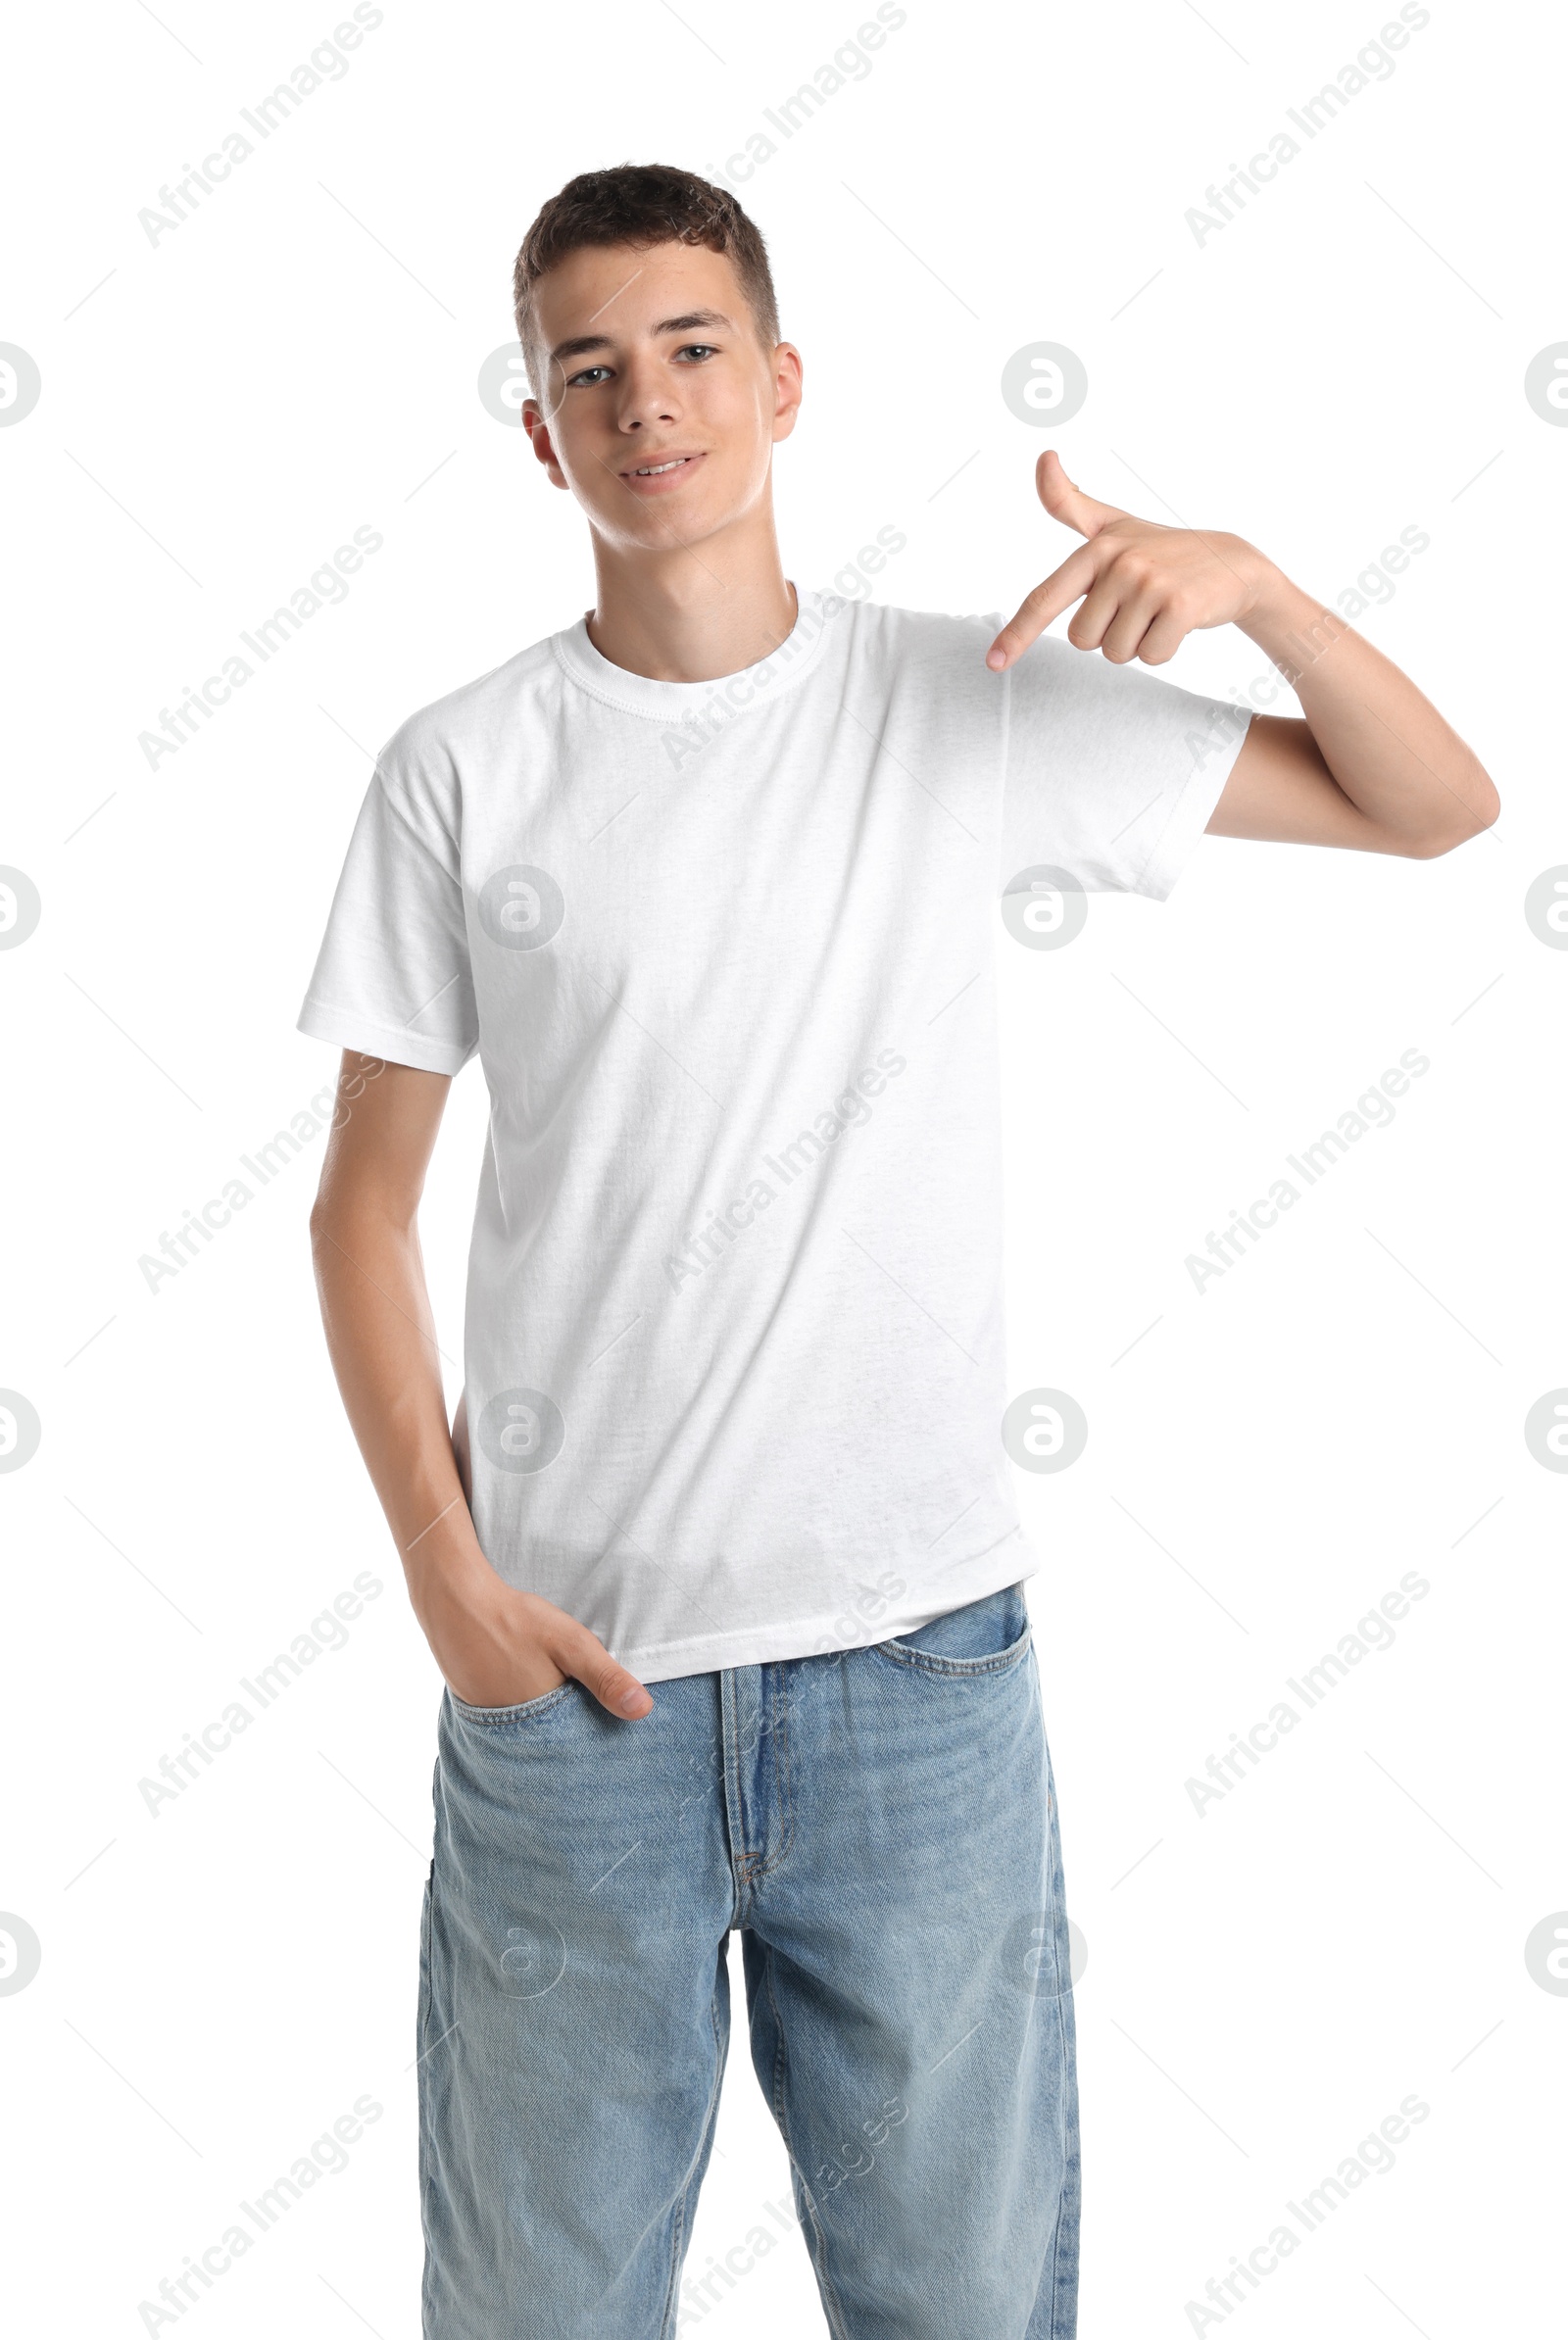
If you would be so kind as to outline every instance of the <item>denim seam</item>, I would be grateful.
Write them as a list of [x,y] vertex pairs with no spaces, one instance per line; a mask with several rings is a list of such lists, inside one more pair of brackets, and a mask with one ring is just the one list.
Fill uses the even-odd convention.
[[826,2237],[812,2193],[793,2144],[786,2110],[783,2085],[787,2050],[782,2017],[773,1986],[773,1953],[771,1945],[764,1945],[764,1982],[775,2024],[777,2043],[774,2065],[773,2113],[793,2168],[800,2174],[801,2188],[808,2213],[810,2232],[809,2246],[827,2321],[834,2340],[850,2340],[847,2322],[828,2268]]
[[[1058,2103],[1062,2176],[1056,2216],[1053,2227],[1050,2255],[1051,2340],[1058,2340],[1060,2310],[1058,2266],[1063,2223],[1067,2208],[1069,2138],[1065,2119],[1061,2117]],[[1058,1988],[1054,2003],[1058,2036],[1058,2068],[1065,2076],[1067,2069],[1066,2028],[1061,1994]]]
[[[1066,2212],[1066,2199],[1069,2180],[1066,2125],[1063,2120],[1061,2125],[1061,2181],[1056,2216],[1053,2227],[1049,2270],[1052,2335],[1055,2339],[1059,2317],[1058,2263],[1063,2218]],[[1056,2012],[1058,2029],[1059,2069],[1065,2073],[1065,2030],[1058,1997]]]
[[488,1709],[472,1706],[449,1692],[455,1710],[465,1720],[471,1721],[481,1728],[493,1730],[504,1729],[531,1720],[561,1702],[576,1685],[574,1680],[567,1680],[537,1699],[518,1703],[505,1708]]
[[770,1860],[756,1856],[757,1864],[751,1871],[750,1881],[755,1882],[778,1868],[790,1849],[793,1838],[794,1815],[789,1761],[788,1725],[788,1700],[784,1690],[785,1671],[780,1668],[773,1695],[774,1712],[773,1744],[775,1777],[780,1786],[783,1823],[780,1843]]
[[430,2001],[432,1983],[430,1972],[432,1949],[435,1860],[431,1858],[422,1902],[419,1935],[419,1980],[416,2010],[416,2047],[421,2058],[425,2051],[429,2023]]
[[735,1883],[737,1924],[751,1878],[751,1856],[746,1849],[744,1809],[739,1769],[739,1718],[735,1703],[733,1671],[727,1669],[720,1672],[721,1719],[721,1747],[726,1782],[730,1792],[726,1799],[731,1872]]
[[[424,1994],[424,1977],[429,1969],[424,1952],[424,1926],[421,1923],[421,1951],[420,2017],[416,2018],[417,2112],[417,2166],[422,2252],[420,2291],[422,2330],[434,2330],[436,2308],[435,2283],[435,2241],[429,2206],[437,2183],[432,2116],[427,2093],[431,2083],[423,2068],[424,2032],[429,2029],[429,2013]],[[433,1902],[435,1863],[433,1857],[426,1889],[426,1913],[430,1920],[430,1956],[433,1960]]]
[[741,1766],[742,1750],[739,1709],[734,1687],[734,1668],[722,1672],[727,1714],[731,1724],[725,1765],[733,1783],[733,1809],[735,1828],[731,1852],[731,1866],[736,1887],[734,1924],[743,1924],[742,1910],[750,1916],[752,1890],[763,1857],[760,1851],[748,1848],[746,1837],[746,1809]]
[[[1057,2289],[1057,2265],[1062,2247],[1062,2220],[1067,2214],[1069,2137],[1064,2108],[1067,2097],[1067,2017],[1064,1991],[1072,1991],[1072,1943],[1067,1948],[1067,1977],[1063,1990],[1059,1957],[1055,1951],[1055,1929],[1054,1925],[1054,1954],[1050,1955],[1055,1975],[1055,2050],[1063,2086],[1057,2099],[1057,2116],[1062,2133],[1062,2194],[1055,2205],[1055,2224],[1051,2229],[1051,2335],[1057,2340],[1057,2325],[1060,2321],[1060,2293]],[[1051,1897],[1058,1911],[1065,1915],[1065,1878],[1061,1893],[1057,1896],[1057,1874],[1060,1870],[1060,1848],[1055,1830],[1055,1798],[1051,1787],[1051,1750],[1046,1748],[1046,1845],[1051,1859]]]
[[674,2328],[673,2318],[678,2308],[677,2281],[682,2259],[682,2244],[697,2170],[702,2163],[704,2148],[714,2127],[722,2083],[724,2060],[718,2026],[715,1991],[709,2007],[715,2053],[715,2074],[707,2114],[689,2177],[680,2197],[671,2243],[670,2269],[658,2340],[669,2340]]
[[[1063,2075],[1063,2089],[1058,2096],[1062,2178],[1056,2218],[1054,2222],[1049,2259],[1051,2340],[1071,2340],[1071,2334],[1060,2335],[1059,2259],[1068,2184],[1069,2134],[1065,2117],[1060,2117],[1068,2065],[1066,2019],[1056,1926],[1052,1927],[1053,1948],[1054,2005],[1057,2025],[1057,2068]],[[1055,1819],[1053,1771],[1042,1712],[1042,1740],[1048,1812],[1047,1830],[1048,1886],[1054,1913],[1061,1911],[1065,1894],[1057,1895],[1057,1877],[1061,1866]],[[1065,1991],[1072,1989],[1069,1946]]]
[[871,1645],[871,1653],[890,1663],[912,1670],[928,1672],[952,1679],[982,1679],[1011,1670],[1021,1664],[1032,1645],[1032,1626],[1027,1626],[1018,1641],[1005,1650],[981,1659],[965,1660],[902,1647],[892,1640]]

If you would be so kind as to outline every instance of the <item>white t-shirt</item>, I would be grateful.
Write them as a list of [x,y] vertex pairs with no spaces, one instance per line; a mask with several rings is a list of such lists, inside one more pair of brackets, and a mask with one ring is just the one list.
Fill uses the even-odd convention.
[[802,592],[794,631],[768,659],[715,683],[653,681],[609,663],[579,621],[411,717],[385,748],[357,821],[299,1028],[338,1046],[448,1075],[478,1051],[491,1099],[467,1282],[464,1398],[454,1432],[481,1548],[504,1579],[557,1602],[644,1681],[870,1644],[1033,1574],[1004,1453],[999,1095],[993,951],[1009,948],[998,902],[1056,870],[1083,887],[1165,897],[1206,823],[1247,728],[1239,711],[1046,638],[1002,677],[983,662],[1003,616],[931,614]]

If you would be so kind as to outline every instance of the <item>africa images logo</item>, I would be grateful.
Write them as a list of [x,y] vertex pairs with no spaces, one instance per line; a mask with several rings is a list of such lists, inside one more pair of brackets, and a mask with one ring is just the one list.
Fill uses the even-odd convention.
[[525,864],[511,864],[492,873],[478,894],[478,913],[485,933],[502,948],[514,951],[531,951],[550,943],[560,930],[565,915],[564,898],[559,883],[544,870]]
[[533,1389],[515,1388],[501,1391],[487,1402],[479,1417],[477,1433],[480,1449],[495,1468],[512,1475],[531,1475],[546,1469],[562,1451],[566,1428],[561,1410],[549,1396]]

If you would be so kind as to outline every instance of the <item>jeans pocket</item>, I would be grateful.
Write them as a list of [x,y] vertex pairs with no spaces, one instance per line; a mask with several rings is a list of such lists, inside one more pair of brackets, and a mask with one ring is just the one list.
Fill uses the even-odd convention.
[[877,1653],[892,1662],[933,1674],[958,1678],[994,1675],[1009,1671],[1021,1662],[1031,1643],[1031,1627],[1021,1585],[1015,1584],[947,1613],[906,1633],[875,1645]]
[[462,1699],[447,1685],[444,1695],[453,1713],[463,1722],[482,1728],[496,1729],[523,1725],[552,1711],[582,1686],[569,1676],[564,1682],[534,1699],[507,1706],[491,1707],[473,1705]]

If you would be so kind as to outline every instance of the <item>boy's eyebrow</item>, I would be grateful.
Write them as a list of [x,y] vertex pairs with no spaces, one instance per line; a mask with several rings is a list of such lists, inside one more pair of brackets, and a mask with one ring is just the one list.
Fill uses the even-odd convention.
[[[720,328],[733,333],[736,329],[732,320],[721,313],[710,310],[698,310],[656,322],[649,330],[656,336],[701,329]],[[549,354],[551,363],[561,363],[570,358],[611,347],[611,338],[601,332],[566,338],[554,347]]]

